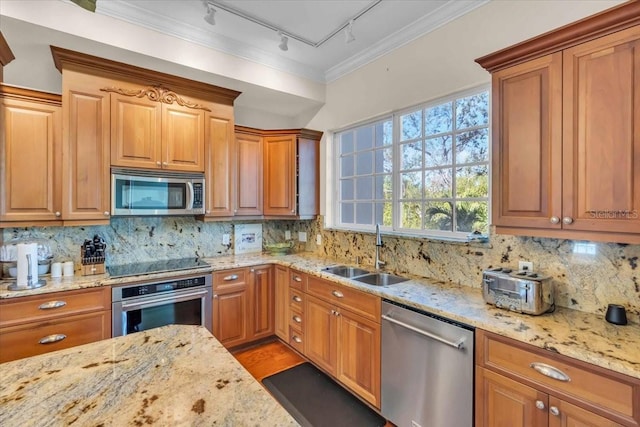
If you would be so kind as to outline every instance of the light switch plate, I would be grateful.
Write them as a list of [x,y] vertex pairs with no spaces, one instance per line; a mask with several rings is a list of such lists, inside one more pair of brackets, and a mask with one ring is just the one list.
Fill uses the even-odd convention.
[[285,230],[285,240],[290,240],[291,238],[291,231],[289,230]]
[[316,243],[317,245],[321,245],[322,243],[322,238],[321,234],[317,234],[316,237]]
[[298,232],[298,240],[301,242],[307,242],[307,233],[305,232]]
[[222,237],[222,244],[225,245],[229,245],[230,243],[230,234],[226,233],[224,233]]
[[519,261],[518,266],[518,270],[521,271],[526,271],[533,272],[533,262],[525,261]]

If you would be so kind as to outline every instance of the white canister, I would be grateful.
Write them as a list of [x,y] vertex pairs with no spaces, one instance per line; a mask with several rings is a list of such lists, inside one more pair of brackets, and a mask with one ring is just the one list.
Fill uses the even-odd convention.
[[73,261],[67,261],[62,264],[63,271],[63,275],[66,276],[73,276],[74,274],[74,265]]
[[62,276],[62,263],[58,262],[56,262],[51,264],[51,277],[54,278],[58,278]]

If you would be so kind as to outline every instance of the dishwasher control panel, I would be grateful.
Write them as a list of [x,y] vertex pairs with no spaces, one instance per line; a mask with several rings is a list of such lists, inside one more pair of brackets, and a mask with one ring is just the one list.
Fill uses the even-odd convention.
[[526,271],[518,272],[503,268],[497,268],[484,271],[482,280],[483,298],[487,303],[515,312],[537,315],[545,313],[554,308],[553,291],[550,277]]

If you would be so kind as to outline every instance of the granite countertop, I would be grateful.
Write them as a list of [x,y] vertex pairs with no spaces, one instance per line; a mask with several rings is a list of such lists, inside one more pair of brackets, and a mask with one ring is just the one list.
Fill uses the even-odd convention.
[[[409,281],[384,287],[369,285],[326,273],[323,269],[330,265],[340,264],[340,261],[303,253],[292,255],[282,255],[252,254],[205,259],[212,267],[203,271],[215,271],[273,263],[297,269],[311,275],[331,280],[353,288],[439,315],[523,342],[640,379],[640,325],[634,324],[619,326],[607,323],[603,316],[559,307],[553,313],[536,316],[515,313],[493,307],[483,301],[480,288],[458,285],[421,277],[409,276]],[[137,278],[110,279],[107,275],[69,278],[33,291],[6,292],[6,284],[0,284],[0,299],[93,286],[119,285]],[[183,272],[157,274],[144,277],[151,279],[176,276]],[[374,267],[364,267],[372,271]]]
[[284,409],[235,359],[203,326],[172,325],[3,364],[0,373],[0,426],[47,426],[70,425],[114,426],[137,425],[188,426],[293,426],[298,425]]

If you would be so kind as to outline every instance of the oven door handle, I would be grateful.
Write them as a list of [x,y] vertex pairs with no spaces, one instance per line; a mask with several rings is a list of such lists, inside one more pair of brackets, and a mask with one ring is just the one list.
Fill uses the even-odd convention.
[[153,307],[169,303],[181,302],[187,300],[192,299],[197,296],[203,296],[207,294],[208,290],[204,289],[199,291],[188,293],[176,295],[171,297],[159,298],[144,300],[137,299],[132,301],[122,301],[122,311],[131,311],[136,310],[142,308]]

